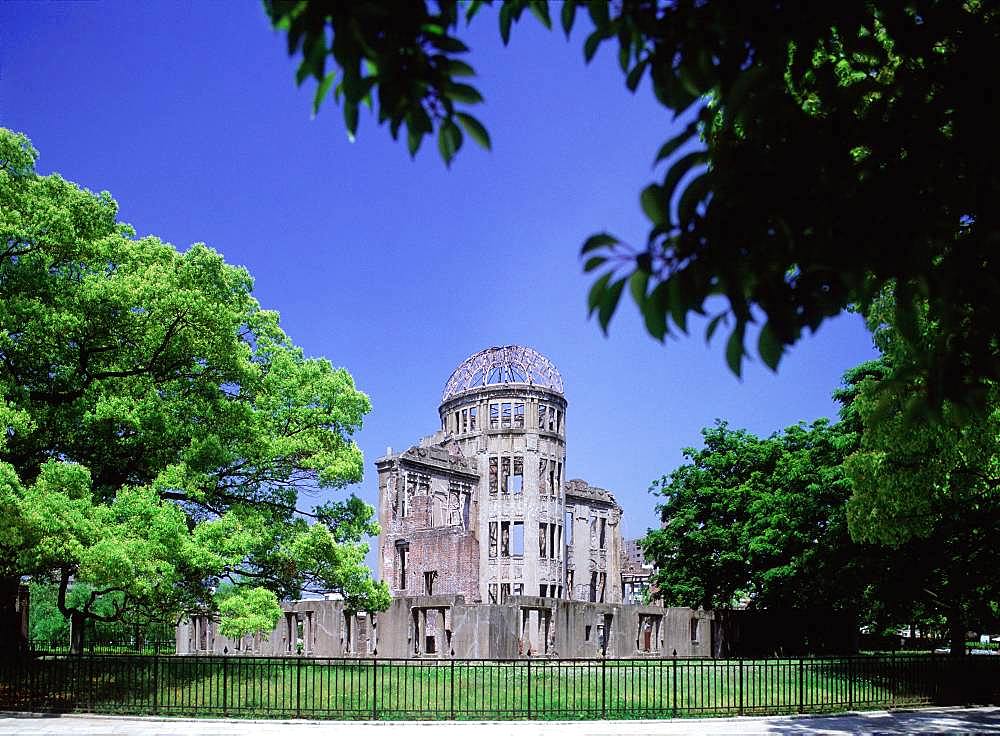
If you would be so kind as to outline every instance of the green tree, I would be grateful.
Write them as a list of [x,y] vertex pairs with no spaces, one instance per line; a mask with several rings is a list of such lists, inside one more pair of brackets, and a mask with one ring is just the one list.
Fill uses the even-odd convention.
[[[651,224],[646,243],[629,246],[608,233],[595,234],[583,244],[584,270],[601,272],[590,291],[589,306],[605,330],[627,286],[654,338],[688,330],[689,317],[721,306],[706,325],[709,338],[722,323],[730,327],[725,351],[730,367],[739,374],[750,325],[764,323],[756,336],[759,355],[772,369],[801,335],[854,303],[865,309],[886,283],[898,283],[900,313],[913,313],[916,294],[940,328],[937,340],[924,347],[924,398],[935,408],[944,398],[972,405],[982,402],[985,383],[1000,378],[998,354],[1000,260],[993,245],[1000,231],[990,206],[1000,190],[1000,150],[993,144],[999,115],[989,93],[993,74],[987,63],[1000,38],[1000,12],[980,0],[810,3],[637,0],[504,0],[496,14],[504,43],[526,10],[548,28],[555,13],[568,36],[582,15],[589,24],[582,49],[588,63],[605,41],[615,44],[626,87],[635,92],[647,75],[656,101],[691,123],[654,153],[663,175],[641,191],[640,203]],[[470,22],[489,1],[421,0],[395,5],[373,0],[263,0],[272,23],[287,34],[289,54],[302,56],[296,79],[316,78],[315,112],[331,93],[342,106],[349,136],[356,134],[361,106],[370,106],[395,139],[405,125],[411,156],[426,136],[436,133],[439,152],[449,164],[468,136],[489,148],[488,132],[467,110],[484,98],[470,82],[469,48],[457,37],[463,16]]]
[[821,419],[811,425],[796,425],[763,440],[744,430],[731,430],[723,421],[703,430],[704,448],[684,450],[688,462],[652,484],[651,491],[661,497],[662,529],[651,530],[642,542],[644,553],[659,568],[655,578],[658,594],[668,604],[712,608],[736,606],[745,597],[754,608],[826,608],[832,610],[861,611],[865,606],[865,589],[873,556],[870,547],[852,542],[848,533],[845,505],[851,491],[842,469],[843,460],[856,441],[838,425]]
[[[213,608],[210,590],[222,578],[246,588],[266,587],[280,596],[296,596],[304,590],[341,591],[354,606],[379,610],[389,603],[386,587],[372,581],[364,564],[365,536],[379,533],[372,509],[352,496],[307,508],[299,505],[299,492],[342,488],[361,479],[362,456],[352,437],[371,405],[347,372],[323,359],[306,358],[279,327],[277,313],[262,309],[252,295],[252,279],[244,269],[227,265],[218,253],[198,243],[183,253],[153,237],[137,239],[131,227],[117,222],[117,205],[108,193],[94,194],[56,175],[40,176],[35,172],[36,153],[25,136],[0,129],[0,440],[0,609],[9,622],[20,576],[53,576],[59,585],[58,608],[78,621],[139,615],[163,618],[188,610]],[[83,600],[66,595],[75,583],[91,586]]]
[[219,631],[225,636],[237,640],[237,645],[245,636],[252,635],[257,636],[273,630],[281,615],[281,609],[276,596],[273,592],[264,588],[248,588],[243,595],[235,594],[224,597],[219,603],[219,610],[222,615]]
[[[876,343],[883,354],[880,371],[861,380],[853,406],[863,430],[859,449],[846,460],[845,467],[855,489],[847,508],[852,534],[858,539],[883,543],[904,552],[912,567],[902,575],[911,581],[924,610],[937,613],[947,621],[953,654],[963,654],[966,628],[995,624],[1000,587],[996,574],[1000,559],[995,541],[1000,533],[1000,394],[995,385],[986,384],[986,404],[971,411],[961,404],[945,401],[940,415],[927,413],[913,397],[920,395],[925,379],[921,370],[922,351],[900,335],[894,292],[888,290],[875,302],[870,319]],[[918,311],[907,328],[926,344],[940,339],[940,326],[925,309]]]

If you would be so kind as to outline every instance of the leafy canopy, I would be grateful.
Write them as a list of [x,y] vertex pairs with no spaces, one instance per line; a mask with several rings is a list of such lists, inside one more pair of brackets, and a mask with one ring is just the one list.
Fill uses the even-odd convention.
[[[1000,378],[997,220],[990,208],[1000,189],[1000,152],[994,142],[999,113],[988,90],[994,85],[989,60],[1000,39],[1000,15],[993,5],[975,0],[848,1],[819,3],[634,0],[504,0],[496,12],[504,43],[526,10],[548,29],[555,14],[567,36],[585,16],[584,59],[589,62],[603,43],[614,44],[626,87],[635,92],[647,77],[658,103],[690,123],[650,155],[663,172],[638,198],[650,224],[646,243],[628,245],[610,233],[596,233],[583,244],[584,271],[600,273],[589,293],[589,307],[605,331],[627,286],[651,335],[660,340],[677,331],[686,333],[691,314],[708,316],[707,338],[727,324],[726,357],[733,372],[740,373],[751,324],[758,323],[757,349],[764,363],[774,369],[789,346],[853,303],[865,310],[888,282],[897,283],[900,336],[916,348],[919,342],[905,320],[923,303],[940,328],[934,341],[921,347],[922,392],[932,408],[945,400],[983,406],[986,382]],[[407,3],[264,0],[273,25],[287,35],[289,54],[301,56],[296,81],[316,77],[315,113],[330,93],[342,105],[349,136],[357,132],[360,106],[369,105],[395,138],[405,125],[410,155],[436,130],[440,155],[449,164],[463,143],[463,131],[488,148],[489,134],[467,111],[484,99],[472,84],[467,46],[456,36],[463,17],[469,23],[490,0],[416,0]]]
[[[0,510],[0,577],[52,576],[58,584],[62,612],[95,618],[158,617],[213,607],[212,590],[223,579],[241,589],[264,588],[280,596],[296,596],[305,590],[342,592],[351,606],[379,610],[389,603],[386,587],[371,580],[364,562],[365,536],[379,533],[372,509],[354,497],[305,507],[299,497],[360,481],[363,456],[352,437],[371,405],[347,371],[323,359],[305,357],[279,327],[277,313],[262,309],[252,296],[252,277],[201,243],[182,252],[152,236],[137,239],[131,227],[117,222],[117,205],[108,193],[94,194],[56,175],[38,176],[33,168],[37,153],[24,136],[0,128]],[[83,601],[67,593],[72,584],[89,586]]]

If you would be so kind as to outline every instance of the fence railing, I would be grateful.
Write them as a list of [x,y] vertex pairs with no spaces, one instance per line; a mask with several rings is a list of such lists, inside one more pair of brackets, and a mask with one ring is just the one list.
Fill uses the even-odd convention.
[[0,710],[235,717],[361,719],[614,719],[836,711],[931,704],[996,703],[1000,700],[1000,657],[951,657],[939,655],[912,655],[756,660],[668,659],[595,660],[591,659],[447,660],[344,659],[193,656],[39,655],[0,662]]

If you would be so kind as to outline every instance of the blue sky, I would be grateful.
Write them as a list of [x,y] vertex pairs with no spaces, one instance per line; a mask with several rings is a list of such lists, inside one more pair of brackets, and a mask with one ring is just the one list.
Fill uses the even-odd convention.
[[124,221],[180,247],[203,241],[255,275],[257,299],[281,313],[283,327],[305,351],[348,368],[375,406],[357,438],[366,456],[366,476],[356,493],[375,502],[374,460],[390,446],[400,450],[438,427],[437,405],[448,374],[466,356],[490,345],[522,343],[549,355],[565,376],[568,410],[568,474],[612,490],[625,509],[625,533],[636,537],[657,521],[648,483],[680,464],[682,447],[700,444],[699,429],[720,418],[764,435],[800,420],[835,415],[830,395],[844,370],[874,355],[869,336],[856,314],[834,319],[787,354],[776,376],[756,361],[739,381],[725,367],[722,341],[706,347],[703,324],[694,324],[691,336],[660,345],[644,333],[634,305],[624,301],[607,338],[586,317],[585,301],[590,279],[582,274],[576,252],[585,237],[602,229],[641,243],[647,231],[637,194],[655,176],[650,162],[672,128],[670,114],[654,102],[647,83],[630,95],[609,47],[585,66],[579,32],[568,42],[526,16],[505,49],[487,12],[464,33],[486,102],[476,113],[491,131],[494,151],[487,154],[469,142],[448,171],[430,140],[412,162],[401,143],[363,115],[356,143],[346,140],[340,110],[329,104],[311,120],[312,81],[296,89],[293,63],[256,2],[135,1],[0,2],[0,125],[26,133],[41,153],[39,169],[115,195]]

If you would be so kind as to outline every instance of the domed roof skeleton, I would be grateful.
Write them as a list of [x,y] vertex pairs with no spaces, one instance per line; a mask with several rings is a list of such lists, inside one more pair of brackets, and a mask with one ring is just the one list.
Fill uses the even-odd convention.
[[474,354],[461,363],[450,376],[442,395],[442,403],[466,391],[483,386],[503,384],[525,384],[543,387],[562,394],[564,389],[563,380],[558,370],[550,360],[531,348],[517,345],[491,347]]

